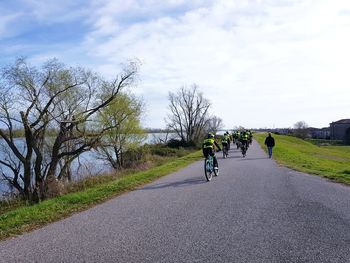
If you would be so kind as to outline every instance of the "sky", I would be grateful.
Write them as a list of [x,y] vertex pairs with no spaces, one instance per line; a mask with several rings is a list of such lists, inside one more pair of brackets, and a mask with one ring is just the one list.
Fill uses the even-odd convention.
[[34,65],[40,65],[49,59],[56,58],[67,65],[87,67],[110,79],[120,72],[122,64],[136,59],[141,62],[139,84],[132,91],[146,103],[146,112],[142,119],[143,127],[164,128],[169,104],[168,93],[196,84],[205,97],[211,101],[211,114],[221,118],[226,128],[241,126],[248,128],[273,128],[292,127],[297,121],[304,121],[311,127],[327,127],[330,122],[350,117],[350,1],[344,0],[185,0],[0,0],[0,67],[14,62],[17,57],[24,56]]

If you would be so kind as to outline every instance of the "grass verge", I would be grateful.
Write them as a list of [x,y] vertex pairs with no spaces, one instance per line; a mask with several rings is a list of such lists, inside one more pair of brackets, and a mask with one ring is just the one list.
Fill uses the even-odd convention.
[[203,157],[200,150],[146,171],[140,172],[130,175],[128,175],[116,180],[90,188],[84,191],[68,194],[42,202],[32,206],[21,207],[0,215],[0,240],[35,229],[39,227],[66,217],[76,212],[82,211],[104,201],[121,194],[135,189],[143,185],[151,182],[163,176],[176,171]]
[[[276,145],[273,150],[273,158],[280,164],[296,170],[325,177],[341,183],[350,184],[350,146],[318,146],[306,141],[291,136],[277,135],[273,135],[276,141]],[[264,145],[264,141],[267,135],[258,133],[254,135],[254,137],[266,152],[266,148]]]

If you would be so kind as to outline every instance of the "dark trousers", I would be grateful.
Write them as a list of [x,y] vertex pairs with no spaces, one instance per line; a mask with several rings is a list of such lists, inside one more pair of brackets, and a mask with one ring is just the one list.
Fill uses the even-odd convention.
[[269,147],[268,145],[267,149],[268,149],[269,158],[273,157],[272,156],[272,148],[274,147]]
[[214,167],[218,167],[218,164],[217,159],[215,155],[215,151],[214,153],[213,148],[203,148],[203,154],[206,159],[210,154],[213,158]]
[[225,146],[228,151],[229,149],[229,144],[224,142],[222,144],[222,148],[223,150]]
[[247,150],[249,145],[248,143],[248,140],[241,140],[242,145],[246,145],[245,146]]

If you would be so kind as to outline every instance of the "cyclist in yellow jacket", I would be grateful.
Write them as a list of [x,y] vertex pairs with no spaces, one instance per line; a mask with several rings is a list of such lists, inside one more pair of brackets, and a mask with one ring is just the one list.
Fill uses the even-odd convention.
[[241,145],[243,145],[247,148],[245,149],[248,149],[249,145],[248,141],[249,139],[248,133],[245,131],[243,131],[240,138]]
[[225,132],[222,138],[222,142],[221,140],[222,145],[222,149],[224,150],[226,149],[228,155],[228,150],[230,149],[229,145],[230,147],[230,140],[229,133],[227,132]]
[[210,133],[206,136],[208,137],[203,141],[202,146],[203,154],[206,159],[210,154],[213,157],[214,169],[218,169],[218,164],[217,159],[215,155],[215,147],[219,150],[217,151],[221,151],[221,149],[218,143],[215,141],[214,134]]

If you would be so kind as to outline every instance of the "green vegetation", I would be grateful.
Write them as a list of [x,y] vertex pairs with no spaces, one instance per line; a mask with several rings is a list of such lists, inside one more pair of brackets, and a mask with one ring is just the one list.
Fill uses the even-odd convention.
[[76,212],[84,210],[97,204],[128,191],[130,191],[163,176],[176,171],[201,158],[202,156],[201,151],[197,151],[182,157],[178,158],[164,164],[145,171],[132,174],[127,174],[118,179],[95,186],[88,187],[85,191],[75,192],[58,197],[30,206],[19,207],[14,210],[6,212],[0,215],[0,240],[15,235],[37,228],[46,224],[66,217]]
[[[343,183],[350,184],[350,146],[318,146],[310,142],[290,136],[277,135],[273,135],[276,142],[276,146],[273,151],[273,157],[281,164],[296,170],[321,176]],[[266,134],[261,133],[253,135],[266,151],[264,141]]]
[[1,200],[0,203],[0,215],[4,214],[5,213],[13,210],[17,208],[22,207],[26,205],[26,201],[25,201],[21,199],[18,198],[14,199],[9,199]]
[[124,158],[124,152],[128,149],[137,149],[146,138],[147,136],[141,126],[141,116],[144,111],[143,103],[135,97],[129,94],[121,93],[110,104],[100,111],[98,115],[98,125],[103,127],[112,125],[112,128],[108,130],[105,134],[103,142],[97,148],[99,157],[106,161],[115,169],[120,169],[125,167]]
[[[98,74],[81,67],[69,67],[55,59],[48,60],[41,67],[31,65],[23,58],[19,58],[12,64],[0,67],[1,80],[0,93],[0,121],[7,130],[0,129],[0,136],[3,140],[3,144],[0,149],[1,163],[7,170],[2,179],[6,176],[6,182],[16,189],[22,197],[30,202],[38,202],[61,194],[61,184],[72,179],[71,168],[72,162],[78,158],[84,153],[105,143],[105,136],[123,121],[123,128],[120,132],[125,133],[125,123],[135,123],[137,117],[125,108],[126,104],[136,106],[133,99],[128,101],[125,92],[131,92],[131,88],[137,83],[139,67],[138,61],[130,61],[113,80],[108,81]],[[98,117],[109,105],[115,111],[124,115],[118,117],[118,122],[106,121],[98,122]],[[19,144],[15,139],[19,136],[25,136]],[[16,107],[12,105],[16,100]],[[117,111],[118,106],[122,107]]]
[[344,142],[341,140],[335,140],[319,139],[307,139],[305,140],[319,146],[328,146],[335,145],[339,146],[344,145]]

